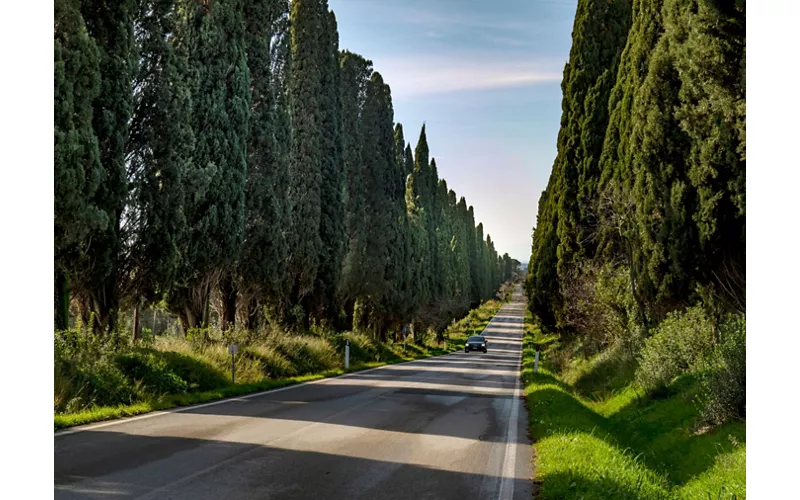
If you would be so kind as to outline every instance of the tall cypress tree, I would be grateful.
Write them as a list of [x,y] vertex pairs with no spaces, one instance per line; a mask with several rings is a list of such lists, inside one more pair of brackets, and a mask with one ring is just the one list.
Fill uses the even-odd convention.
[[427,246],[423,270],[425,277],[428,301],[435,300],[438,296],[438,278],[436,265],[437,259],[437,253],[435,215],[435,189],[438,179],[434,180],[429,163],[429,150],[426,137],[425,124],[423,124],[414,154],[414,190],[418,197],[417,203],[420,209],[421,217],[427,236]]
[[427,209],[429,216],[427,221],[431,244],[431,287],[434,299],[441,299],[445,297],[445,275],[443,271],[443,264],[439,247],[439,238],[437,232],[442,220],[441,206],[444,198],[439,192],[439,178],[435,158],[432,157],[427,174],[428,188],[429,196]]
[[240,316],[244,319],[248,328],[253,329],[260,323],[263,307],[279,298],[286,269],[286,246],[285,193],[281,189],[286,183],[288,156],[284,154],[278,142],[281,138],[279,128],[280,116],[286,113],[286,101],[279,99],[282,89],[273,72],[273,67],[279,67],[286,62],[277,60],[282,53],[273,50],[272,44],[285,43],[288,1],[258,0],[247,4],[245,11],[247,60],[251,81],[251,102],[250,133],[247,145],[247,168],[245,222],[243,246],[237,272]]
[[[465,304],[471,302],[472,275],[471,277],[469,234],[469,230],[467,218],[467,206],[465,198],[462,196],[459,200],[455,208],[453,216],[456,233],[456,255],[458,283],[458,296]],[[451,198],[455,199],[454,191]]]
[[312,292],[319,266],[319,257],[322,244],[320,234],[322,174],[323,87],[322,83],[326,48],[321,43],[320,34],[323,30],[326,10],[319,0],[296,0],[291,3],[291,50],[292,74],[289,87],[291,120],[293,133],[288,190],[288,200],[292,225],[289,262],[292,285],[290,301],[297,306],[305,296]]
[[94,202],[97,189],[105,177],[100,160],[97,137],[93,128],[93,103],[100,90],[99,52],[94,41],[88,34],[77,0],[57,0],[54,4],[54,217],[55,326],[60,330],[68,327],[70,294],[70,277],[75,271],[75,263],[90,234],[104,229],[111,222],[108,214]]
[[558,221],[557,199],[560,194],[557,190],[556,178],[556,165],[546,187],[539,200],[537,219],[532,239],[532,248],[526,285],[526,292],[528,297],[530,310],[544,328],[551,329],[556,327],[556,315],[563,305],[560,289],[556,272],[558,259],[557,255],[558,243],[558,236],[556,232]]
[[238,0],[227,0],[209,4],[197,5],[192,14],[188,16],[184,41],[192,76],[193,110],[191,122],[195,137],[194,168],[187,176],[187,191],[194,194],[186,201],[186,214],[189,232],[181,247],[184,257],[179,286],[175,287],[169,297],[170,306],[180,319],[185,329],[208,324],[209,299],[214,286],[221,281],[223,323],[235,317],[234,266],[238,259],[244,235],[245,191],[250,110],[250,76],[247,64],[243,4]]
[[82,256],[76,285],[80,298],[82,314],[87,321],[90,314],[95,314],[95,332],[109,331],[115,327],[119,306],[119,293],[118,286],[122,245],[121,222],[127,194],[125,157],[133,100],[133,79],[135,72],[133,21],[136,14],[136,3],[132,0],[116,3],[112,6],[99,1],[83,0],[81,10],[89,35],[93,38],[99,50],[100,90],[94,100],[93,126],[98,142],[103,178],[92,198],[92,203],[107,214],[109,223],[91,236]]
[[[425,220],[425,214],[421,202],[419,186],[417,179],[418,172],[414,171],[408,175],[406,182],[405,199],[410,228],[411,250],[410,264],[412,279],[412,295],[413,299],[412,310],[416,311],[431,298],[430,282],[429,278],[430,268],[429,240]],[[413,154],[409,144],[406,148],[406,162],[413,161]]]
[[361,148],[365,171],[366,209],[369,231],[367,241],[365,265],[367,275],[365,284],[363,301],[378,333],[383,333],[384,311],[379,310],[389,286],[387,275],[391,259],[391,247],[393,240],[394,226],[391,195],[392,195],[393,175],[397,173],[394,150],[393,115],[390,90],[378,72],[373,73],[367,86],[363,115],[362,144]]
[[290,158],[293,138],[290,108],[291,38],[288,0],[280,0],[278,10],[281,14],[276,19],[275,37],[271,49],[272,56],[271,65],[271,88],[274,104],[273,108],[272,127],[275,138],[275,155],[272,160],[274,185],[273,190],[280,201],[280,225],[284,249],[279,272],[272,282],[273,288],[265,300],[274,319],[284,318],[292,285],[291,275],[289,242],[292,229],[290,204],[288,198]]
[[598,164],[608,119],[608,97],[615,80],[620,54],[624,47],[630,23],[630,0],[615,0],[611,2],[594,2],[586,0],[578,3],[573,33],[573,43],[562,83],[563,97],[562,128],[559,135],[557,162],[561,192],[558,198],[558,277],[565,277],[570,271],[572,260],[581,256],[585,250],[590,257],[594,250],[587,225],[581,222],[595,213]]
[[[559,316],[565,297],[560,297],[560,281],[568,274],[571,260],[578,264],[593,256],[598,264],[623,262],[630,275],[631,287],[643,324],[700,297],[714,309],[744,310],[744,289],[745,63],[744,2],[701,2],[697,0],[634,0],[630,17],[632,22],[608,100],[609,119],[604,131],[599,129],[603,111],[595,106],[607,71],[614,68],[620,38],[615,35],[624,32],[626,4],[579,2],[570,61],[565,72],[564,115],[559,136],[559,151],[548,186],[540,201],[527,284],[532,310],[545,327],[562,326]],[[600,252],[593,255],[591,245],[577,244],[588,236],[583,230],[596,224],[601,229],[598,240]],[[605,135],[598,165],[596,139]]]
[[675,66],[680,79],[680,108],[675,112],[692,145],[687,160],[689,183],[697,192],[697,207],[693,216],[703,260],[696,278],[698,282],[713,289],[709,299],[720,303],[729,309],[745,311],[745,165],[746,151],[745,128],[746,117],[745,66],[746,35],[745,30],[745,2],[709,2],[681,0],[665,1],[665,37],[670,39],[675,55]]
[[[449,211],[450,199],[447,184],[444,179],[439,179],[435,193],[436,225],[436,243],[437,255],[436,278],[438,297],[441,300],[454,298],[455,292],[456,271],[453,250],[453,234],[450,222]],[[435,160],[432,160],[431,165],[435,167]]]
[[[366,256],[368,225],[366,210],[366,174],[361,152],[362,132],[362,114],[366,92],[366,87],[372,73],[372,63],[358,55],[344,50],[340,55],[341,75],[342,128],[346,215],[345,226],[347,237],[347,250],[343,265],[339,297],[346,314],[352,316],[355,299],[362,295],[366,269],[363,263]],[[352,317],[345,320],[346,328],[352,326]]]
[[[125,290],[137,311],[141,300],[152,302],[168,290],[176,279],[181,257],[179,243],[185,237],[186,225],[184,210],[184,176],[190,167],[194,139],[191,127],[191,100],[186,63],[177,50],[174,41],[178,30],[179,14],[175,0],[153,0],[140,3],[135,29],[136,46],[139,57],[139,68],[133,85],[136,89],[128,148],[129,165],[128,170],[129,202],[125,213],[123,228],[126,235]],[[138,334],[138,321],[134,326],[134,336]]]
[[473,307],[478,305],[482,299],[481,286],[481,276],[479,256],[479,248],[477,242],[477,231],[475,225],[474,208],[470,205],[467,213],[465,217],[465,221],[467,229],[467,238],[468,244],[467,246],[471,280],[470,293],[470,302]]
[[392,272],[389,278],[395,288],[396,304],[393,309],[393,313],[397,321],[408,322],[414,307],[412,302],[413,286],[413,274],[411,261],[413,244],[406,204],[406,180],[411,171],[406,168],[413,168],[413,159],[409,162],[406,157],[406,144],[401,123],[395,124],[394,137],[395,171],[392,176],[393,180],[391,200],[396,228],[396,237],[392,247],[393,253],[393,259]]
[[321,202],[319,267],[314,286],[314,313],[319,320],[333,320],[337,315],[336,294],[341,276],[341,269],[344,258],[346,240],[344,202],[342,197],[344,189],[344,176],[342,158],[342,108],[340,84],[340,73],[337,24],[333,12],[326,12],[320,34],[320,45],[322,49],[321,71],[322,75],[320,100],[321,110],[321,152]]

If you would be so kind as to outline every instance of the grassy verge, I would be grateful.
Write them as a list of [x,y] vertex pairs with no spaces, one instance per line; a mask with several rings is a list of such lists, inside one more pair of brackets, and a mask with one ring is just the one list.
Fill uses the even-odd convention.
[[[284,339],[267,348],[258,346],[245,350],[237,364],[237,383],[233,385],[224,369],[229,361],[222,346],[192,350],[189,344],[170,340],[153,349],[139,349],[136,353],[155,356],[164,362],[170,373],[177,373],[189,382],[190,390],[179,394],[163,394],[142,398],[132,404],[110,405],[95,405],[75,411],[54,414],[54,430],[102,421],[139,415],[155,411],[197,404],[264,391],[396,363],[411,361],[445,354],[463,349],[468,334],[472,331],[480,332],[503,305],[497,301],[488,301],[470,313],[473,330],[467,331],[467,317],[452,323],[444,333],[444,340],[421,345],[397,343],[390,344],[373,342],[366,346],[362,337],[347,334],[330,342],[316,339],[317,353],[309,352],[309,344]],[[352,361],[350,369],[332,368],[295,376],[264,376],[264,373],[273,374],[277,365],[282,369],[282,374],[293,371],[299,364],[306,364],[309,370],[326,365],[318,360],[335,352],[338,360],[344,337],[350,337]],[[128,381],[133,385],[142,385],[142,379]],[[240,379],[240,365],[243,372]]]
[[665,396],[659,399],[644,398],[632,382],[633,374],[628,362],[615,363],[613,350],[607,351],[558,375],[548,369],[546,347],[538,374],[533,373],[534,343],[548,344],[554,339],[543,336],[528,320],[523,365],[523,376],[530,421],[530,431],[535,443],[537,496],[542,499],[569,498],[600,499],[745,499],[745,422],[733,422],[713,429],[695,428],[701,410],[696,403],[701,381],[695,375],[679,378],[673,382]]

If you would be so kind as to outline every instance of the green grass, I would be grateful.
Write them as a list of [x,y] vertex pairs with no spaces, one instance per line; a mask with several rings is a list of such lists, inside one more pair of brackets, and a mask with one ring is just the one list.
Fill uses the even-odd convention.
[[[353,349],[350,369],[334,367],[341,362],[340,339],[329,342],[321,338],[287,337],[277,339],[274,346],[253,345],[243,348],[237,361],[236,384],[231,383],[229,367],[230,359],[223,345],[195,346],[188,342],[175,339],[164,339],[151,348],[140,348],[134,351],[153,355],[164,361],[169,369],[188,383],[189,391],[181,394],[151,395],[131,404],[108,406],[93,405],[80,410],[54,414],[55,430],[102,421],[139,415],[155,411],[202,403],[254,393],[386,365],[446,354],[463,349],[468,335],[465,318],[452,323],[445,333],[445,341],[420,345],[412,344],[371,342],[366,336],[349,333],[344,334],[357,349]],[[473,327],[477,332],[482,331],[503,304],[497,301],[488,301],[472,312],[474,320]],[[69,390],[69,381],[57,376],[56,399],[67,397],[59,391],[58,386],[64,386],[63,393]],[[128,381],[135,385],[138,381]]]
[[526,328],[526,342],[523,365],[523,376],[530,419],[530,429],[536,452],[535,476],[539,498],[628,499],[745,499],[745,470],[746,438],[744,422],[733,422],[712,430],[695,429],[699,414],[696,396],[700,388],[697,376],[685,376],[673,382],[667,396],[660,399],[646,398],[634,387],[632,362],[610,349],[583,363],[576,363],[560,377],[548,370],[545,352],[538,375],[533,373],[533,342],[543,338],[535,327]]

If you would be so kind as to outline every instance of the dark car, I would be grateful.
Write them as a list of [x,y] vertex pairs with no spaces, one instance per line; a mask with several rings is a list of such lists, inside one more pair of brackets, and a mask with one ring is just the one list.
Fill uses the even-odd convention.
[[480,351],[486,354],[488,343],[484,336],[472,336],[469,337],[465,346],[465,353],[469,353],[471,351]]

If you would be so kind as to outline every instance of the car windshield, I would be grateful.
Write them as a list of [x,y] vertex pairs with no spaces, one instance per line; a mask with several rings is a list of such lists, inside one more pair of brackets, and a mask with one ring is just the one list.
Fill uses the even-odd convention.
[[483,342],[485,341],[484,337],[480,336],[473,336],[468,339],[468,342]]

